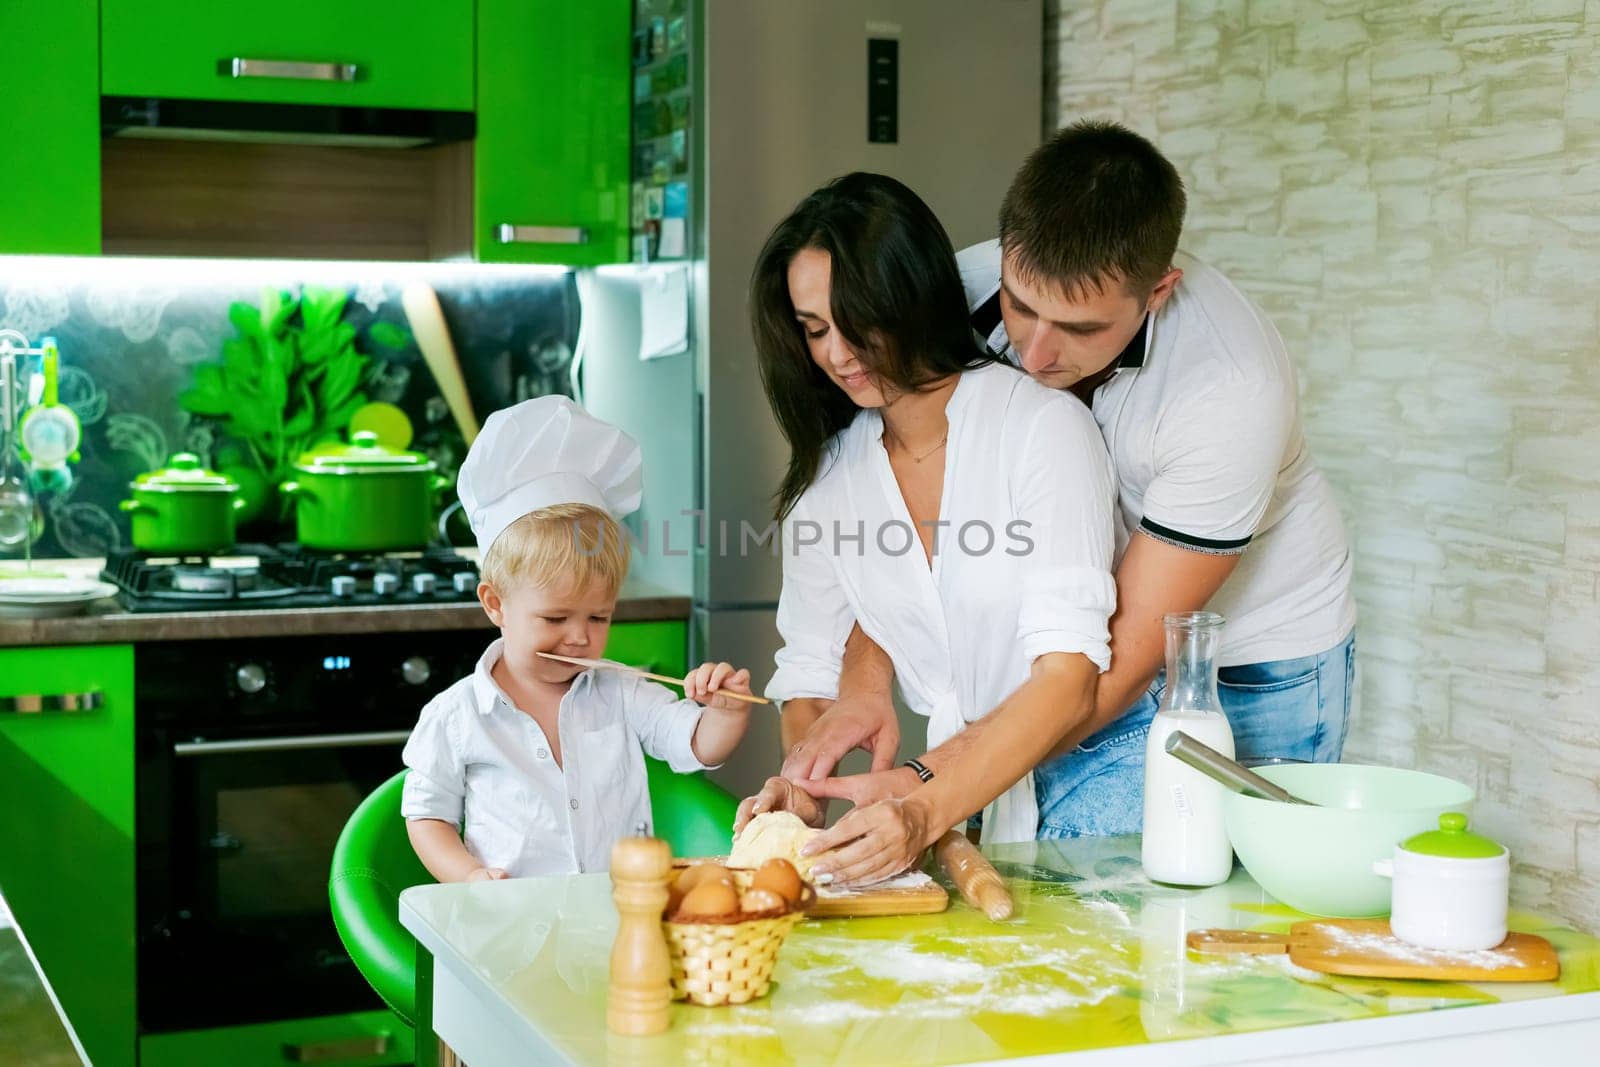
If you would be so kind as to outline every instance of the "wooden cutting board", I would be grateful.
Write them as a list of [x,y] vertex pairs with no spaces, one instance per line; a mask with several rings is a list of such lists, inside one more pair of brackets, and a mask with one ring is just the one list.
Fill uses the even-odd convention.
[[882,886],[829,892],[826,888],[819,889],[817,900],[808,911],[809,917],[818,918],[923,914],[943,912],[949,905],[948,892],[937,882],[932,881],[920,886]]
[[[949,907],[949,893],[935,880],[924,885],[903,887],[884,886],[828,892],[825,888],[819,888],[816,902],[807,911],[808,916],[815,918],[925,914],[943,912]],[[727,857],[694,857],[674,860],[674,869],[706,862],[725,864]]]
[[1559,974],[1559,962],[1551,942],[1533,935],[1513,933],[1497,948],[1471,952],[1430,950],[1411,945],[1394,936],[1387,920],[1321,919],[1293,924],[1288,934],[1218,929],[1192,931],[1186,936],[1189,949],[1203,953],[1288,953],[1293,963],[1310,970],[1351,976],[1472,982],[1525,982],[1554,980]]

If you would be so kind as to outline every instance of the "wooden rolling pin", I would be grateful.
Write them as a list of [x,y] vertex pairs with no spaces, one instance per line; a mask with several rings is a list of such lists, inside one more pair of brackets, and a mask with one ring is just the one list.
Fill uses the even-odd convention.
[[982,911],[993,921],[1002,921],[1012,916],[1014,908],[1013,901],[1001,877],[993,866],[962,833],[953,830],[944,834],[935,847],[935,855],[942,868],[949,874],[963,897],[968,903]]

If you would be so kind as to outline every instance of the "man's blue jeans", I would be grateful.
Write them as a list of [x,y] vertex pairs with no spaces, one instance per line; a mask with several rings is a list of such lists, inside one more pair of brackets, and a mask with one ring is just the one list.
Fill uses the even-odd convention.
[[[1353,684],[1355,635],[1322,655],[1219,669],[1219,694],[1234,736],[1237,759],[1276,757],[1331,763],[1339,760],[1347,731]],[[1165,688],[1165,671],[1161,672],[1141,699],[1124,715],[1068,753],[1035,768],[1036,794],[1040,811],[1040,839],[1138,833],[1141,823],[1146,738]]]

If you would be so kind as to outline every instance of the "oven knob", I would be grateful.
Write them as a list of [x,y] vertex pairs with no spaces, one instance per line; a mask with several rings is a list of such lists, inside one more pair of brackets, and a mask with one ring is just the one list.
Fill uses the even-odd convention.
[[435,593],[437,585],[437,576],[431,573],[424,572],[415,574],[412,579],[412,586],[415,593],[422,596],[429,596]]
[[267,682],[267,675],[265,669],[257,664],[252,663],[238,667],[235,672],[234,677],[235,684],[239,691],[246,694],[256,694],[265,689]]
[[468,594],[474,592],[478,583],[478,576],[471,572],[457,572],[452,579],[453,590],[458,594]]
[[401,668],[401,674],[405,682],[412,685],[423,685],[431,678],[431,667],[427,659],[419,656],[412,656],[403,661]]
[[400,584],[399,576],[392,573],[384,572],[375,575],[373,581],[373,590],[376,595],[383,596],[392,596],[398,592]]
[[343,575],[332,578],[331,583],[331,591],[333,596],[341,598],[348,598],[354,596],[356,589],[356,580],[353,576]]

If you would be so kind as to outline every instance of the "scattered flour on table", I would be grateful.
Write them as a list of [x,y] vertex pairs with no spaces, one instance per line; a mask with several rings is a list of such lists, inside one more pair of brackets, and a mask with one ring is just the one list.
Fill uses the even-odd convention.
[[893,1013],[896,1020],[963,1018],[982,1013],[1041,1016],[1093,1005],[1135,984],[1138,970],[1125,955],[1097,942],[1047,945],[1022,937],[985,938],[976,952],[915,942],[822,936],[806,939],[804,958],[781,963],[780,984],[797,995],[787,1004],[773,1003],[773,1022],[813,1026],[882,1018],[882,1004],[862,1003],[843,993],[843,987],[862,979],[897,990]]
[[1330,956],[1368,955],[1409,964],[1443,967],[1470,967],[1482,969],[1505,969],[1526,967],[1528,963],[1519,957],[1490,950],[1466,951],[1435,950],[1411,945],[1395,937],[1349,930],[1338,926],[1318,924],[1314,927],[1331,943]]

